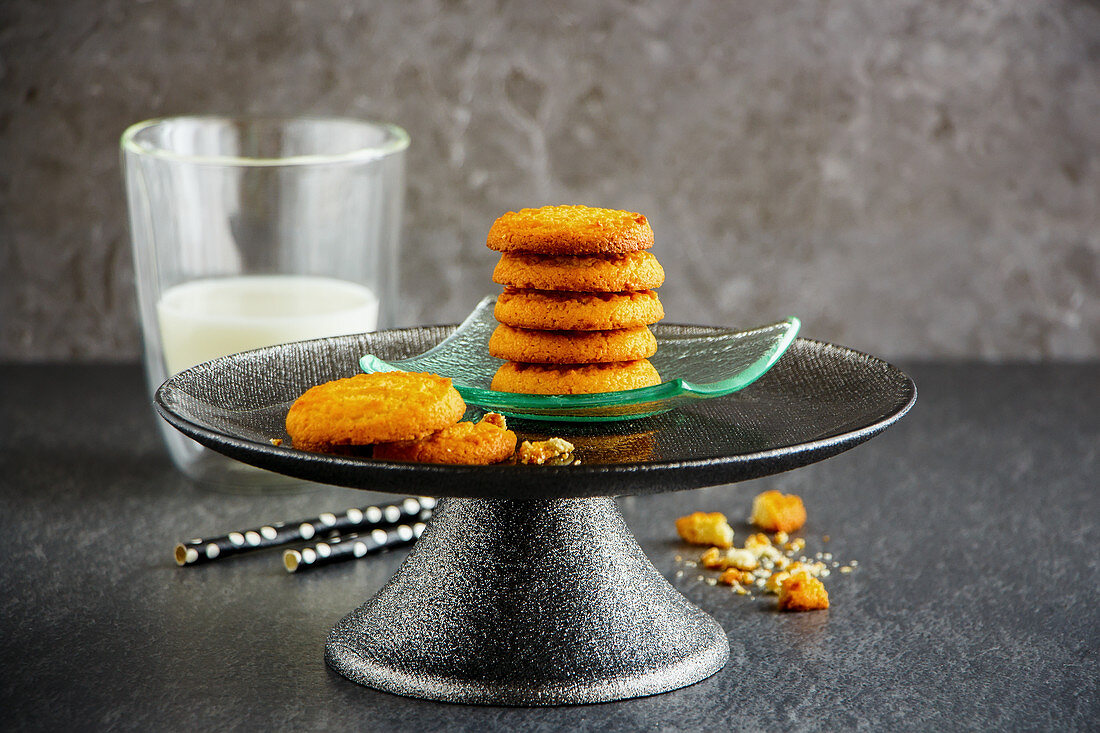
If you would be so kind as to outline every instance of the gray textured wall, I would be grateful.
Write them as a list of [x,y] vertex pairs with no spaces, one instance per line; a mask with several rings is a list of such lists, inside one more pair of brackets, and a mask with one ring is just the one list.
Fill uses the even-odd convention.
[[123,127],[142,118],[188,112],[331,112],[395,121],[411,132],[405,278],[409,322],[455,322],[487,291],[494,255],[484,248],[484,234],[499,212],[528,205],[571,201],[638,210],[650,217],[669,278],[661,293],[671,320],[746,325],[797,313],[807,334],[892,356],[1097,357],[1100,347],[1100,5],[1085,1],[797,0],[786,2],[391,2],[33,2],[0,2],[0,229],[2,284],[0,357],[8,359],[128,359],[140,351],[116,145]]

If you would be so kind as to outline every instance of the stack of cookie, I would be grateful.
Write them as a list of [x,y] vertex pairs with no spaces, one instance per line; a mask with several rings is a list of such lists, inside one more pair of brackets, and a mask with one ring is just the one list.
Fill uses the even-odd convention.
[[510,212],[500,217],[490,229],[486,246],[503,254],[493,274],[494,282],[507,286],[498,298],[494,313],[499,324],[489,342],[490,355],[507,360],[492,379],[493,390],[539,394],[574,394],[625,390],[657,384],[661,378],[648,360],[658,347],[649,326],[663,318],[663,308],[654,289],[663,284],[664,270],[649,250],[653,244],[653,232],[645,217],[637,213],[580,206],[549,206]]

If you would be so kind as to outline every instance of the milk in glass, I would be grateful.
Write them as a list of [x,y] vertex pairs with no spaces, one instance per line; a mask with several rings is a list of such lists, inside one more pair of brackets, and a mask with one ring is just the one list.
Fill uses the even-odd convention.
[[188,282],[166,289],[156,305],[166,366],[170,375],[205,361],[236,352],[293,341],[374,331],[378,322],[379,299],[370,289],[358,284],[327,277],[288,275],[256,275],[205,279]]

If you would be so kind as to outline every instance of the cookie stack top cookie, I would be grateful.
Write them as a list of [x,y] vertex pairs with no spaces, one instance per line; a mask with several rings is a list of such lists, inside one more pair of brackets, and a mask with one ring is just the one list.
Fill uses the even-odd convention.
[[525,252],[552,255],[618,254],[650,249],[654,242],[653,232],[645,216],[634,212],[595,208],[579,205],[561,205],[522,209],[517,212],[509,212],[498,218],[488,232],[487,247],[498,252]]
[[664,282],[663,268],[649,251],[654,242],[653,232],[644,214],[568,204],[505,213],[490,227],[486,246],[502,254],[493,274],[493,281],[506,287],[496,302],[495,315],[500,324],[490,341],[490,354],[509,360],[494,377],[494,390],[547,393],[573,393],[623,390],[656,383],[660,378],[646,359],[656,351],[656,341],[647,326],[663,318],[663,308],[654,290]]

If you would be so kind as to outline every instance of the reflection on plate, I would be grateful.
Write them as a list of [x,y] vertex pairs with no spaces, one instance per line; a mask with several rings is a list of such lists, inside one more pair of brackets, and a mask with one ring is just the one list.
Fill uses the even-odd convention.
[[467,403],[512,416],[538,420],[603,421],[630,419],[665,412],[688,402],[731,394],[751,384],[772,367],[796,337],[801,321],[793,317],[778,323],[746,331],[702,329],[695,335],[689,329],[652,326],[659,347],[651,361],[665,381],[658,385],[625,391],[572,395],[535,395],[494,391],[489,388],[494,374],[504,361],[488,355],[488,341],[497,324],[493,314],[495,297],[485,297],[454,333],[438,345],[412,358],[386,361],[367,353],[359,363],[365,373],[396,370],[431,372],[450,377]]

